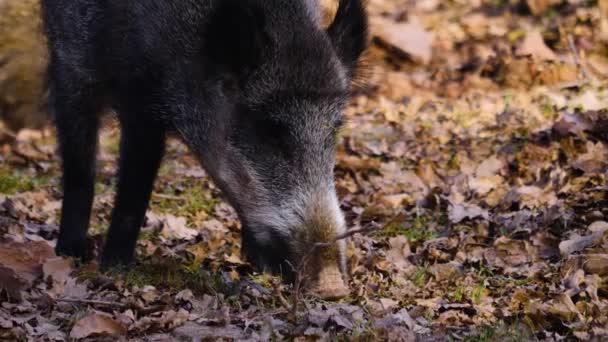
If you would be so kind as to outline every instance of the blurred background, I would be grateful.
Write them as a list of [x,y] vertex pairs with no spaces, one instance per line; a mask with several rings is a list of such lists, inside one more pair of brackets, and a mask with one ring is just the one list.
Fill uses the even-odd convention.
[[0,115],[5,126],[4,131],[8,130],[13,133],[24,127],[39,128],[47,120],[44,104],[44,74],[46,54],[39,13],[39,2],[35,0],[0,0]]
[[[404,96],[419,89],[431,89],[441,95],[455,97],[474,86],[494,90],[498,86],[527,87],[536,84],[548,85],[575,80],[577,76],[577,65],[583,69],[587,77],[608,78],[608,61],[606,55],[608,40],[608,1],[603,0],[393,0],[370,0],[369,4],[373,42],[368,58],[367,86],[389,96]],[[35,0],[0,0],[0,115],[4,124],[4,135],[14,133],[23,127],[40,128],[47,119],[44,86],[45,50],[39,14],[39,3]],[[330,22],[336,7],[336,0],[319,0],[324,10],[325,23]]]
[[[61,203],[60,170],[52,128],[47,123],[44,83],[45,51],[39,16],[39,3],[34,0],[0,0],[0,279],[20,280],[4,289],[25,299],[18,305],[6,304],[0,290],[0,339],[17,340],[52,334],[58,340],[99,334],[87,322],[106,321],[100,332],[143,338],[162,333],[153,341],[177,340],[186,336],[233,339],[286,339],[301,333],[304,340],[349,340],[358,335],[363,340],[403,340],[456,341],[607,340],[608,325],[608,0],[368,0],[372,36],[337,145],[336,186],[349,229],[376,227],[372,234],[357,234],[349,241],[348,257],[353,295],[338,303],[319,302],[308,298],[300,313],[308,323],[296,326],[280,310],[276,294],[292,297],[289,288],[276,288],[266,275],[253,274],[240,256],[240,225],[235,214],[187,148],[176,139],[170,139],[137,248],[139,263],[126,274],[101,274],[91,265],[73,265],[65,260],[49,259],[57,236]],[[120,137],[115,123],[110,119],[100,137],[95,199],[89,233],[96,252],[101,247],[111,216]],[[64,297],[117,302],[114,307],[58,303]],[[324,26],[331,22],[336,6],[335,0],[319,0]],[[190,317],[204,317],[197,326],[190,322],[179,328]],[[133,298],[146,307],[132,307]],[[63,275],[50,281],[49,275]]]

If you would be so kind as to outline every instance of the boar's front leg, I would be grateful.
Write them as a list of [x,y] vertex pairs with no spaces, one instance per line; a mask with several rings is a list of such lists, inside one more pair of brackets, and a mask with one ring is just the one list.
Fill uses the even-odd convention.
[[95,162],[98,127],[98,116],[99,106],[94,106],[95,100],[82,94],[92,93],[90,89],[79,91],[68,86],[80,83],[62,79],[52,68],[50,74],[50,106],[53,113],[56,125],[63,172],[62,180],[63,196],[59,235],[56,248],[57,254],[75,257],[87,260],[92,256],[87,244],[87,233],[94,194]]
[[117,265],[127,265],[132,262],[136,243],[148,204],[152,189],[165,147],[165,131],[161,124],[150,122],[150,118],[129,113],[119,113],[121,124],[121,140],[118,187],[110,226],[100,265],[105,268]]

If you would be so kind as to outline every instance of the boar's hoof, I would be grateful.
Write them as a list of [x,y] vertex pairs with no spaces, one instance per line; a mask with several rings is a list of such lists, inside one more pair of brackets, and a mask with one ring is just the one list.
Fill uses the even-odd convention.
[[322,270],[319,275],[318,281],[312,292],[317,296],[323,299],[330,300],[340,299],[350,294],[350,290],[345,283],[341,273],[337,266],[333,266],[331,267],[327,267]]

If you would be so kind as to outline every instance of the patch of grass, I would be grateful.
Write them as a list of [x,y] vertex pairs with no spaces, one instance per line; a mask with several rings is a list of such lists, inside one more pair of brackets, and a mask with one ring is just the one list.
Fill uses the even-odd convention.
[[141,288],[147,285],[151,285],[159,289],[176,290],[182,290],[187,288],[196,293],[211,293],[213,294],[222,293],[229,296],[239,292],[238,284],[227,282],[220,272],[212,272],[199,268],[195,270],[189,270],[176,260],[171,260],[162,264],[150,262],[142,263],[128,269],[121,268],[113,269],[108,272],[111,276],[115,276],[123,279],[126,286],[131,287],[136,286]]
[[493,279],[499,282],[504,283],[509,283],[513,284],[517,286],[524,286],[529,285],[533,283],[534,279],[530,277],[521,279],[515,279],[510,277],[502,276],[496,276],[498,277],[493,277]]
[[494,6],[498,7],[499,8],[505,7],[509,3],[508,0],[493,0],[492,2]]
[[175,194],[175,191],[169,191],[165,194],[176,198],[155,198],[155,203],[157,207],[161,212],[170,213],[177,216],[182,216],[188,219],[192,223],[200,212],[212,213],[215,207],[220,201],[219,199],[212,197],[209,191],[205,191],[200,184],[192,184],[188,186],[188,190],[180,194]]
[[262,273],[258,273],[250,275],[250,279],[254,282],[266,288],[271,289],[273,288],[273,278],[274,280],[278,279],[276,277],[269,273],[264,272]]
[[152,241],[157,240],[158,236],[159,238],[160,231],[156,229],[148,229],[140,232],[139,239],[147,241]]
[[105,222],[101,221],[96,221],[96,220],[90,224],[89,231],[88,231],[90,236],[98,236],[100,235],[105,237],[109,229],[109,225]]
[[489,267],[482,263],[479,264],[479,269],[477,272],[477,276],[481,278],[485,278],[494,276],[494,272]]
[[0,194],[5,194],[10,195],[21,192],[31,191],[47,183],[49,177],[42,177],[32,178],[15,171],[11,172],[7,170],[0,170]]
[[472,301],[476,304],[480,303],[486,288],[485,284],[485,280],[484,280],[474,287],[470,294],[470,297]]
[[552,105],[548,103],[544,103],[546,104],[542,104],[540,109],[543,116],[548,119],[554,118],[556,115],[556,111],[553,105]]
[[456,290],[453,295],[454,300],[458,302],[461,302],[464,298],[465,292],[464,287],[460,286],[459,286]]
[[105,193],[109,191],[114,191],[116,185],[114,179],[110,180],[102,179],[96,179],[95,185],[95,194],[97,195]]
[[558,16],[558,12],[553,8],[549,8],[542,16],[549,20],[556,18]]
[[102,147],[107,153],[114,155],[118,155],[120,150],[120,135],[118,134],[114,134],[110,136],[103,140]]
[[429,274],[427,265],[423,267],[419,267],[416,271],[412,277],[412,281],[416,286],[421,288],[425,286],[429,279]]
[[212,212],[216,205],[219,203],[219,199],[211,198],[207,197],[200,187],[195,187],[188,194],[185,199],[184,205],[182,208],[187,214],[191,215],[195,215],[197,212],[204,211],[209,213]]
[[349,332],[349,331],[342,333],[338,334],[335,338],[336,341],[376,341],[381,340],[381,336],[371,327],[364,327],[360,328],[356,328]]
[[[502,322],[492,326],[485,326],[480,329],[476,335],[468,336],[461,340],[465,342],[487,342],[494,341],[517,342],[531,341],[536,339],[530,331],[523,329],[521,324],[517,323],[507,325]],[[448,341],[455,341],[451,336]]]
[[184,272],[178,265],[168,264],[161,265],[150,263],[143,263],[145,264],[140,264],[128,270],[124,275],[125,285],[141,287],[148,285],[159,287],[179,288],[196,279],[197,275],[195,272]]
[[159,176],[165,176],[171,174],[172,171],[173,173],[173,169],[171,163],[162,163],[160,167],[158,172]]
[[415,217],[410,224],[395,222],[386,226],[383,230],[379,231],[377,234],[382,236],[393,237],[401,235],[405,236],[409,242],[422,242],[436,238],[438,234],[434,231],[428,229],[427,219],[422,216]]

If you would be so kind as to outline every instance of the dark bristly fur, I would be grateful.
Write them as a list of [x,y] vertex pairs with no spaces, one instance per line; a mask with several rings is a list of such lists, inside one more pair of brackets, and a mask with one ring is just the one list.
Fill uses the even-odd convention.
[[[303,243],[311,244],[315,241],[290,241],[306,228],[321,231],[329,238],[344,229],[343,218],[336,201],[333,180],[335,133],[341,122],[341,112],[349,94],[350,83],[367,40],[367,21],[362,0],[341,0],[336,18],[326,32],[320,28],[311,0],[41,0],[49,44],[50,64],[49,68],[50,102],[59,135],[59,150],[63,160],[63,204],[57,252],[64,255],[88,258],[86,238],[94,192],[95,160],[100,114],[109,108],[117,111],[122,130],[117,194],[102,260],[102,266],[130,263],[163,152],[167,131],[176,131],[195,154],[235,208],[243,222],[243,246],[245,255],[260,267],[285,272],[285,260],[296,263]],[[324,207],[323,218],[311,219],[319,206]],[[327,227],[309,227],[310,222],[327,222]]]

